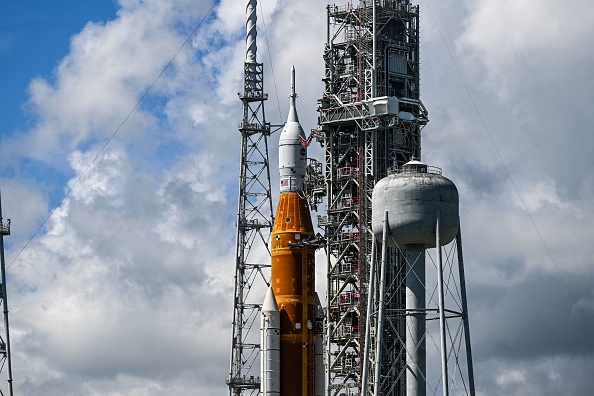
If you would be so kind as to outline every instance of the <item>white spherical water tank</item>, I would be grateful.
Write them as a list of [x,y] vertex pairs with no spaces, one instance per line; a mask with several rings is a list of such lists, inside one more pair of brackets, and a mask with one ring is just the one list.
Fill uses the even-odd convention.
[[459,227],[459,198],[457,189],[452,181],[442,176],[440,169],[432,168],[421,162],[414,160],[403,165],[399,172],[390,175],[377,182],[373,190],[372,203],[372,227],[374,235],[378,240],[382,239],[384,213],[388,209],[388,220],[389,232],[388,243],[391,247],[416,244],[431,248],[436,246],[436,214],[439,209],[440,216],[440,230],[441,244],[446,245],[456,237]]

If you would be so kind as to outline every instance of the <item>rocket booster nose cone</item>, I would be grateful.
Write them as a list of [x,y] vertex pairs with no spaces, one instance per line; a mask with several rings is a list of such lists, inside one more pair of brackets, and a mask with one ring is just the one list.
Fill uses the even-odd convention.
[[279,312],[279,311],[275,295],[274,294],[272,287],[269,287],[264,300],[262,307],[262,312]]

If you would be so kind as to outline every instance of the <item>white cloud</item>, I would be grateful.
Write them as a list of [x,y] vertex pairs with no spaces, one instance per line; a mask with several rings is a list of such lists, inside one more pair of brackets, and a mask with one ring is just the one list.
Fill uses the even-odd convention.
[[[224,394],[229,355],[239,138],[240,104],[236,93],[241,89],[244,49],[244,4],[224,0],[183,50],[130,119],[50,219],[43,230],[10,269],[9,295],[13,341],[15,380],[19,393],[57,395]],[[457,184],[461,192],[466,271],[475,341],[477,384],[482,395],[551,395],[560,389],[573,389],[575,395],[591,384],[585,374],[592,365],[592,343],[585,338],[577,308],[589,321],[591,312],[593,190],[591,147],[592,58],[581,42],[594,35],[590,22],[592,9],[584,0],[565,8],[553,2],[482,0],[468,4],[441,3],[431,6],[438,22],[447,14],[448,24],[442,27],[458,61],[493,138],[551,252],[579,303],[570,300],[475,114],[429,16],[423,11],[423,95],[433,121],[424,129],[423,156]],[[74,183],[212,4],[190,0],[120,0],[118,15],[110,22],[89,24],[71,40],[70,53],[60,62],[52,78],[32,80],[29,90],[32,128],[2,142],[3,159],[26,160],[60,175],[60,193]],[[322,93],[325,2],[259,1],[259,61],[265,64],[268,122],[282,123],[286,112],[290,66],[296,65],[299,114],[305,130],[316,126],[316,100]],[[6,216],[16,220],[7,259],[13,257],[56,201],[53,181],[27,176],[26,165],[14,164],[14,175],[2,177]],[[276,137],[269,141],[271,164],[276,163]],[[553,315],[566,319],[564,328],[549,324]],[[323,291],[323,259],[318,265],[317,282]],[[552,348],[551,339],[561,333],[565,341]],[[272,165],[273,187],[277,177]],[[266,253],[255,252],[264,261]]]
[[[217,215],[224,206],[223,195],[204,183],[213,176],[189,165],[170,179],[166,177],[160,185],[147,179],[142,183],[134,183],[135,175],[127,162],[125,151],[116,149],[105,153],[50,220],[47,234],[35,240],[19,261],[12,276],[13,327],[17,329],[14,340],[16,360],[28,365],[46,364],[54,368],[56,381],[74,376],[84,378],[89,393],[102,388],[93,378],[122,377],[133,383],[157,375],[161,377],[129,391],[157,392],[161,387],[176,386],[177,376],[189,369],[198,370],[205,356],[214,355],[220,365],[225,361],[228,339],[213,339],[212,334],[228,334],[227,315],[230,311],[230,301],[226,298],[233,286],[228,284],[229,273],[215,270],[224,263],[232,261],[227,252],[230,242],[218,236],[232,233],[232,224],[218,221]],[[20,372],[20,387],[31,392],[36,381],[27,370]],[[81,172],[89,153],[74,153],[72,157],[73,168]],[[151,204],[138,207],[137,195],[150,194]],[[130,385],[121,385],[120,391]]]
[[[568,60],[575,64],[569,70],[579,69],[579,62],[592,62],[591,54],[583,50],[584,39],[594,36],[594,30],[589,21],[594,15],[591,5],[587,0],[574,1],[571,5],[563,6],[552,0],[541,1],[535,0],[511,1],[480,0],[470,4],[471,12],[467,20],[468,27],[458,43],[461,47],[471,48],[477,52],[476,56],[469,59],[483,63],[489,74],[488,84],[499,93],[502,98],[509,99],[508,92],[529,84],[535,83],[556,85],[554,81],[565,78],[560,74],[552,80],[547,79],[547,73],[567,73]],[[533,74],[532,79],[520,80],[513,77],[517,69]]]
[[[172,69],[167,71],[146,100],[82,178],[77,181],[101,147],[184,40],[189,29],[179,31],[179,23],[195,25],[196,15],[206,9],[192,3],[154,1],[150,2],[122,2],[117,18],[104,24],[89,24],[71,40],[71,51],[56,70],[55,81],[37,79],[31,84],[29,105],[39,120],[32,129],[7,142],[22,155],[72,171],[67,187],[75,187],[46,225],[46,231],[31,243],[11,269],[10,294],[16,388],[24,394],[96,394],[125,395],[219,393],[224,384],[228,361],[232,285],[227,281],[232,277],[233,209],[227,184],[234,176],[217,173],[231,167],[216,162],[238,123],[216,104],[216,95],[195,95],[217,84],[218,71],[210,75],[199,72],[208,54],[196,60],[189,47],[180,53]],[[37,221],[47,206],[45,198],[18,178],[2,184],[14,193],[28,188],[36,194],[16,205],[11,193],[6,205],[25,211]],[[205,115],[198,124],[193,116],[200,107]],[[161,158],[162,143],[167,144],[166,158]],[[212,133],[216,124],[225,132]]]
[[514,385],[516,386],[520,384],[525,380],[526,374],[523,369],[507,369],[500,372],[497,376],[496,380],[499,386],[500,385],[506,386],[510,385]]
[[11,239],[21,240],[33,234],[37,229],[40,222],[47,213],[47,204],[43,195],[43,186],[35,185],[32,181],[25,178],[8,178],[0,181],[2,188],[2,213],[6,224],[7,219],[15,218],[15,223],[11,228],[11,237],[5,239],[5,243],[12,244]]
[[520,192],[522,198],[522,202],[518,201],[518,205],[526,209],[530,212],[535,212],[543,207],[547,207],[570,212],[574,209],[578,211],[578,208],[574,208],[566,201],[560,195],[554,180],[550,178],[545,178],[547,179],[539,181],[535,184],[526,186],[525,184]]
[[594,313],[594,297],[590,297],[588,298],[582,298],[578,300],[576,305],[572,311],[573,314],[580,315]]

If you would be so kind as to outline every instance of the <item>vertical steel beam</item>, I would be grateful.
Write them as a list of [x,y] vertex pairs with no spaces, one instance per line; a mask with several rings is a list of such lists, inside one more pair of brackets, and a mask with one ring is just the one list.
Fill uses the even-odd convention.
[[443,396],[449,396],[449,388],[448,377],[447,362],[446,333],[445,314],[443,280],[443,267],[441,251],[440,222],[440,211],[436,210],[436,243],[438,275],[439,312],[440,334],[441,359],[442,367],[442,382]]
[[388,244],[388,210],[385,210],[383,224],[382,247],[381,272],[378,293],[378,312],[376,338],[376,346],[375,350],[376,356],[375,363],[374,395],[377,396],[381,395],[381,373],[382,365],[380,364],[382,355],[383,343],[384,318],[385,302],[386,272]]
[[374,98],[377,96],[377,53],[376,55],[377,49],[377,20],[376,15],[377,17],[377,0],[373,0],[372,21],[372,36],[373,34],[372,43],[372,67],[371,74],[372,72],[371,85],[372,83],[371,92],[371,97]]
[[461,228],[460,227],[456,238],[457,252],[459,268],[460,290],[461,295],[462,311],[463,309],[462,316],[464,329],[466,354],[470,396],[475,396],[475,388],[473,366],[472,353],[470,335],[466,288],[463,255],[461,232]]
[[374,305],[376,277],[376,269],[377,263],[375,251],[376,249],[377,243],[375,238],[373,238],[372,244],[370,276],[369,277],[367,309],[367,316],[366,320],[363,361],[361,388],[361,396],[367,396],[370,352],[371,343],[372,311],[374,309]]
[[12,373],[11,354],[10,339],[8,310],[7,293],[6,270],[4,248],[4,235],[10,235],[10,219],[5,226],[2,216],[1,197],[0,199],[0,257],[1,285],[0,283],[3,307],[3,311],[5,332],[5,341],[1,347],[3,347],[2,354],[4,355],[7,367],[8,380],[8,390],[9,396],[13,396],[13,380]]

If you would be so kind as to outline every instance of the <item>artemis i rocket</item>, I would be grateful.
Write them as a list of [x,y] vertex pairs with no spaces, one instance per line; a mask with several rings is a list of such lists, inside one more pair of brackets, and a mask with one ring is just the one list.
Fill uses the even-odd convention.
[[304,132],[299,122],[296,108],[295,71],[293,66],[291,74],[291,86],[289,115],[279,138],[280,193],[271,236],[271,283],[263,303],[261,314],[261,384],[260,395],[265,396],[322,396],[325,388],[323,363],[322,310],[315,288],[315,248],[306,242],[315,237],[308,203],[303,193],[306,172],[307,146]]

